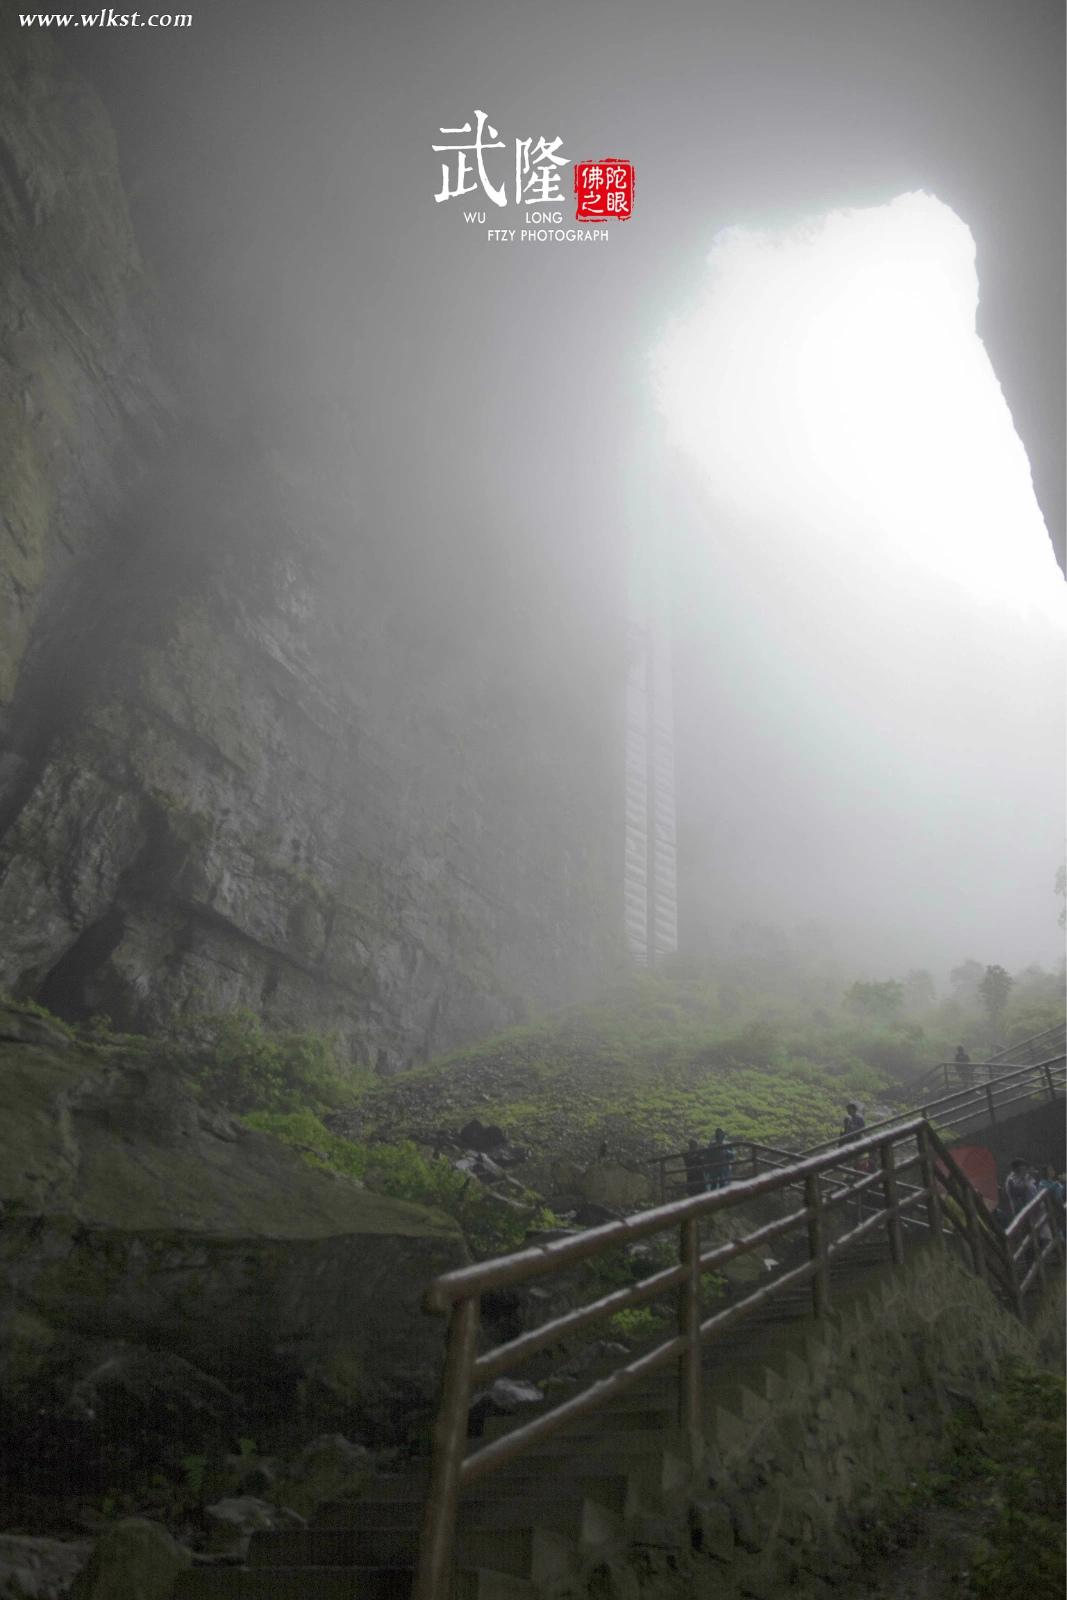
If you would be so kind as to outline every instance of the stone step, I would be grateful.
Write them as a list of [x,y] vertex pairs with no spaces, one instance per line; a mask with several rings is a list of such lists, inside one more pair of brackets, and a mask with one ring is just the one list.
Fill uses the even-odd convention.
[[[676,1406],[665,1399],[658,1405],[653,1405],[647,1398],[627,1405],[622,1404],[625,1396],[620,1396],[617,1402],[609,1402],[603,1409],[591,1414],[593,1420],[603,1420],[603,1425],[613,1431],[652,1429],[662,1426],[673,1426]],[[525,1410],[522,1415],[487,1419],[481,1438],[484,1443],[505,1436],[539,1417],[552,1407],[547,1406]],[[587,1424],[590,1419],[580,1419],[572,1428]],[[559,1436],[570,1436],[569,1428]]]
[[513,1482],[530,1482],[580,1484],[588,1474],[620,1474],[628,1484],[625,1505],[633,1515],[638,1509],[647,1510],[688,1481],[691,1471],[685,1457],[668,1448],[642,1449],[631,1454],[620,1450],[616,1440],[576,1454],[561,1448],[557,1453],[523,1455],[514,1465],[522,1477],[512,1476],[510,1468],[504,1467],[488,1481],[497,1483],[500,1494],[511,1494]]
[[[320,1507],[315,1519],[318,1527],[419,1527],[426,1494],[426,1482],[398,1482],[395,1488],[377,1491],[356,1501],[328,1503]],[[556,1473],[551,1462],[544,1471],[530,1473],[520,1458],[517,1471],[508,1467],[472,1485],[462,1496],[459,1515],[465,1521],[478,1518],[482,1506],[498,1504],[503,1497],[540,1500],[553,1497],[549,1486]],[[614,1463],[605,1470],[591,1469],[579,1460],[567,1474],[567,1496],[579,1500],[585,1497],[617,1516],[626,1516],[636,1500],[643,1500],[638,1472],[612,1470]]]
[[[312,1528],[253,1534],[245,1564],[250,1568],[414,1568],[419,1539],[418,1529],[334,1529]],[[460,1568],[504,1573],[542,1583],[558,1582],[569,1575],[576,1565],[578,1545],[561,1533],[542,1526],[487,1529],[460,1527],[456,1536],[455,1559]]]
[[515,1459],[519,1462],[575,1455],[587,1459],[592,1455],[610,1454],[612,1458],[628,1464],[633,1459],[663,1451],[672,1451],[679,1454],[685,1454],[686,1440],[685,1433],[674,1425],[651,1429],[630,1429],[617,1432],[611,1425],[611,1419],[605,1416],[603,1428],[596,1427],[597,1418],[593,1417],[581,1431],[560,1431],[528,1447]]
[[174,1591],[174,1600],[313,1600],[384,1600],[410,1600],[412,1573],[410,1567],[336,1570],[328,1568],[270,1569],[194,1567],[179,1575]]
[[[173,1600],[411,1600],[412,1568],[226,1568],[198,1566],[181,1573],[173,1593]],[[450,1600],[537,1600],[538,1588],[531,1581],[505,1573],[466,1568],[455,1571]]]
[[[597,1495],[575,1494],[571,1482],[565,1499],[538,1484],[540,1492],[504,1497],[497,1492],[491,1498],[462,1500],[459,1506],[459,1525],[462,1529],[481,1530],[545,1527],[561,1533],[577,1544],[594,1547],[618,1536],[627,1501],[617,1493],[616,1481],[594,1480]],[[422,1499],[385,1504],[356,1501],[321,1507],[315,1527],[326,1530],[402,1531],[417,1535],[421,1525],[424,1504]],[[613,1500],[620,1510],[611,1510],[604,1500]]]

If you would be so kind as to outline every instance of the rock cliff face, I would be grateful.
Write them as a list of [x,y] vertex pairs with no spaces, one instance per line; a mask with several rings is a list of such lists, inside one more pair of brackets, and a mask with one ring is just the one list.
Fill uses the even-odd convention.
[[370,1192],[352,1181],[315,1170],[287,1147],[203,1106],[181,1064],[149,1051],[74,1043],[31,1016],[0,1006],[0,1061],[5,1089],[5,1115],[0,1133],[0,1392],[9,1458],[31,1464],[42,1481],[105,1471],[105,1458],[152,1459],[153,1449],[171,1455],[191,1439],[233,1435],[242,1419],[261,1427],[275,1420],[395,1428],[433,1393],[444,1325],[419,1312],[424,1283],[467,1259],[463,1239],[447,1217]]
[[0,538],[0,986],[76,1020],[103,1011],[124,1029],[155,1030],[186,1016],[248,1005],[276,1024],[338,1031],[352,1057],[387,1071],[520,1018],[527,1004],[557,1004],[599,981],[618,958],[619,649],[610,630],[582,663],[583,693],[573,692],[583,628],[551,592],[532,604],[491,550],[464,575],[434,549],[434,531],[375,528],[343,475],[344,432],[283,417],[253,419],[240,394],[241,366],[217,350],[188,357],[175,316],[149,282],[132,235],[105,112],[35,37],[13,34],[0,69],[0,255],[6,264],[0,390],[6,459]]

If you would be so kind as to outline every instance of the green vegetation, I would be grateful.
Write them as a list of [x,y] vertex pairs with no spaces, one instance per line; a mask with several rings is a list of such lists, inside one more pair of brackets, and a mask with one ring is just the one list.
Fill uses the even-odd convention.
[[670,1326],[670,1318],[648,1307],[639,1307],[617,1312],[610,1318],[609,1327],[613,1336],[619,1337],[641,1344],[652,1341],[656,1337],[663,1337]]
[[338,1060],[333,1038],[309,1032],[268,1033],[250,1011],[237,1011],[208,1021],[205,1025],[211,1038],[211,1050],[197,1068],[196,1080],[203,1099],[238,1112],[266,1111],[319,1113],[353,1104],[372,1079]]
[[890,1021],[903,1010],[906,996],[905,986],[894,979],[880,982],[854,982],[846,993],[845,1005],[857,1015]]
[[940,1049],[914,1021],[888,1022],[850,1015],[780,1010],[768,1017],[755,996],[748,1017],[724,1020],[724,985],[715,980],[640,973],[596,1004],[572,1007],[545,1021],[512,1030],[370,1090],[360,1103],[361,1120],[381,1137],[426,1133],[461,1122],[474,1111],[538,1153],[590,1157],[604,1136],[612,1153],[636,1160],[677,1147],[689,1136],[708,1138],[721,1123],[733,1138],[797,1145],[827,1137],[839,1126],[843,1102],[852,1097],[868,1103],[887,1085],[922,1069]]
[[1014,981],[1010,974],[1001,965],[988,965],[978,987],[992,1026],[998,1028],[1012,990]]
[[33,1000],[22,1000],[14,1001],[6,996],[0,996],[0,1003],[14,1006],[20,1011],[39,1018],[46,1022],[52,1027],[72,1040],[75,1038],[75,1030],[67,1023],[42,1005]]
[[979,1600],[998,1600],[1009,1594],[1025,1595],[1028,1600],[1062,1600],[1065,1578],[1065,1505],[1063,1465],[1067,1440],[1065,1429],[1065,1382],[1061,1375],[1010,1367],[975,1410],[952,1424],[952,1452],[945,1466],[929,1479],[928,1490],[939,1503],[978,1514],[985,1539],[972,1564],[972,1590]]
[[357,1180],[376,1192],[428,1206],[446,1213],[458,1222],[473,1254],[480,1257],[511,1251],[522,1245],[528,1230],[555,1226],[559,1220],[532,1197],[530,1205],[521,1205],[499,1197],[442,1158],[426,1158],[411,1142],[366,1145],[332,1134],[311,1110],[284,1112],[256,1111],[243,1118],[249,1126],[277,1137],[298,1150],[313,1165]]

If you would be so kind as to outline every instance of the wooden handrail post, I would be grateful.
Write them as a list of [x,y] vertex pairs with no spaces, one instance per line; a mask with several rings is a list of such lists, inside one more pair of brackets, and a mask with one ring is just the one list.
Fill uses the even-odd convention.
[[988,1106],[990,1121],[995,1123],[995,1106],[992,1083],[991,1081],[986,1084],[986,1095]]
[[1010,1237],[1005,1239],[1005,1251],[1011,1288],[1011,1292],[1013,1307],[1019,1320],[1025,1322],[1025,1305],[1020,1285],[1018,1265],[1014,1252],[1012,1241]]
[[1055,1257],[1062,1266],[1065,1262],[1064,1236],[1061,1231],[1061,1223],[1056,1206],[1050,1195],[1046,1195],[1046,1211],[1048,1215],[1051,1229]]
[[892,1261],[896,1267],[902,1265],[904,1260],[904,1247],[903,1232],[900,1219],[898,1194],[895,1170],[895,1152],[893,1144],[888,1141],[880,1147],[880,1160],[887,1213],[887,1227]]
[[679,1259],[687,1274],[679,1286],[678,1311],[678,1332],[687,1342],[679,1362],[679,1424],[687,1434],[692,1466],[699,1467],[703,1454],[701,1339],[700,1332],[700,1253],[699,1218],[690,1218],[681,1224],[679,1232]]
[[1047,1281],[1046,1270],[1042,1245],[1040,1241],[1040,1227],[1033,1211],[1028,1218],[1028,1232],[1041,1286],[1045,1288]]
[[1044,1068],[1044,1073],[1048,1088],[1050,1100],[1055,1100],[1055,1090],[1052,1077],[1051,1064],[1046,1064]]
[[969,1182],[965,1181],[963,1189],[964,1205],[966,1216],[970,1249],[975,1274],[985,1282],[988,1278],[988,1274],[983,1241],[981,1234],[975,1194]]
[[940,1199],[937,1188],[937,1175],[927,1130],[923,1127],[918,1130],[917,1138],[923,1186],[928,1191],[927,1206],[927,1217],[932,1236],[938,1247],[943,1249],[942,1220]]
[[459,1300],[453,1308],[448,1335],[440,1410],[434,1427],[432,1463],[429,1489],[424,1515],[412,1600],[440,1600],[450,1592],[452,1554],[461,1483],[461,1473],[466,1444],[473,1362],[475,1358],[480,1314],[480,1295]]
[[813,1279],[813,1309],[815,1317],[821,1317],[829,1313],[830,1303],[829,1261],[827,1253],[820,1176],[817,1172],[806,1175],[804,1182],[805,1203],[807,1211],[807,1225],[810,1259],[816,1264]]

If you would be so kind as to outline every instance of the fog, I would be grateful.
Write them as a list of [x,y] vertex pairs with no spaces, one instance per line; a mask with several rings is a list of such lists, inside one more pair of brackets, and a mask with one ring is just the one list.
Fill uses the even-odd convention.
[[661,557],[674,570],[681,809],[691,870],[689,936],[719,944],[723,913],[745,905],[774,921],[822,920],[857,963],[944,965],[944,952],[974,947],[1020,966],[1056,953],[1051,887],[1062,836],[1065,596],[1012,419],[974,325],[979,293],[970,231],[932,195],[905,195],[883,207],[834,214],[776,234],[725,230],[708,257],[708,282],[693,311],[676,320],[654,355],[663,431],[679,448],[660,463],[677,511]]
[[[795,926],[817,919],[861,972],[981,962],[1054,961],[1063,784],[1063,590],[1012,421],[1028,444],[1041,504],[1057,537],[1062,513],[1062,9],[1036,0],[1009,9],[997,0],[755,0],[721,5],[309,4],[299,7],[217,0],[186,34],[81,37],[67,46],[101,87],[115,118],[141,239],[184,324],[183,361],[212,392],[207,424],[234,450],[268,441],[328,477],[402,604],[433,613],[453,604],[473,672],[491,673],[508,646],[497,597],[510,592],[550,669],[560,634],[586,657],[561,694],[606,682],[623,619],[634,505],[657,505],[674,612],[681,944],[728,944],[739,920]],[[484,108],[505,140],[559,136],[569,161],[618,155],[637,165],[636,209],[604,245],[490,243],[462,210],[494,210],[480,194],[438,205],[440,129],[468,120]],[[854,232],[874,226],[888,305],[906,277],[914,340],[834,321],[857,282],[847,254]],[[904,195],[935,197],[937,249],[908,277],[880,208]],[[707,355],[670,399],[662,365],[672,339],[697,347]],[[832,343],[796,349],[797,317],[817,297]],[[847,266],[835,294],[818,253],[832,212]],[[969,273],[971,302],[947,301]]]

